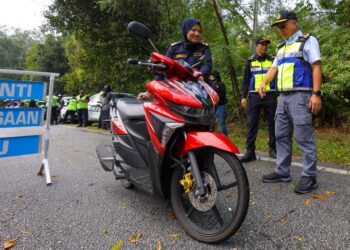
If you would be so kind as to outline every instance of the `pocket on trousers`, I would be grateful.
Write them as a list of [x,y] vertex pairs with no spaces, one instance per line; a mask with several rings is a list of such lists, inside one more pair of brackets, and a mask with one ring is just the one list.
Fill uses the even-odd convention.
[[302,126],[311,125],[312,123],[312,115],[310,114],[305,114],[301,115],[295,115],[294,118],[294,124],[297,125]]

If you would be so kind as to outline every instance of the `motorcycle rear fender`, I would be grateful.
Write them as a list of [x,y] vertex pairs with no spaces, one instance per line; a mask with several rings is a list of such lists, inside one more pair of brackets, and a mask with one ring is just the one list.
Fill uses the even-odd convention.
[[198,148],[205,147],[212,147],[220,149],[235,154],[239,154],[239,150],[226,136],[221,133],[217,132],[209,132],[194,131],[188,132],[186,138],[179,143],[176,152],[177,156],[182,156],[186,155],[190,151]]

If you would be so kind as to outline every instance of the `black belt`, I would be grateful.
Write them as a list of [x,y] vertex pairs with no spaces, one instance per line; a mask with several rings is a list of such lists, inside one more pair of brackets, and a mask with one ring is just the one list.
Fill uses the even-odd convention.
[[300,92],[311,93],[311,91],[303,90],[297,90],[295,91],[280,91],[277,93],[284,95],[289,95]]

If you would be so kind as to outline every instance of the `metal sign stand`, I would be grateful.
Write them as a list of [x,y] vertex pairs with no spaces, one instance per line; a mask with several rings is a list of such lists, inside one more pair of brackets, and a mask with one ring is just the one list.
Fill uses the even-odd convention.
[[51,112],[53,95],[54,83],[55,77],[58,77],[60,75],[57,73],[44,72],[26,71],[16,70],[0,69],[0,74],[25,75],[50,77],[49,94],[49,104],[47,110],[46,124],[45,128],[46,127],[44,135],[44,151],[43,155],[42,164],[38,173],[39,177],[43,175],[43,171],[45,171],[46,182],[48,186],[51,185],[51,179],[48,160],[49,141],[50,137],[50,130]]

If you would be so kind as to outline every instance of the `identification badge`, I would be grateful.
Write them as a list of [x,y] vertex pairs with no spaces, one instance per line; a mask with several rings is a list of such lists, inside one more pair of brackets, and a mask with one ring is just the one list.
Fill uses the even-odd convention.
[[173,57],[175,57],[175,59],[178,59],[181,58],[179,59],[183,58],[187,58],[187,54],[177,54]]

